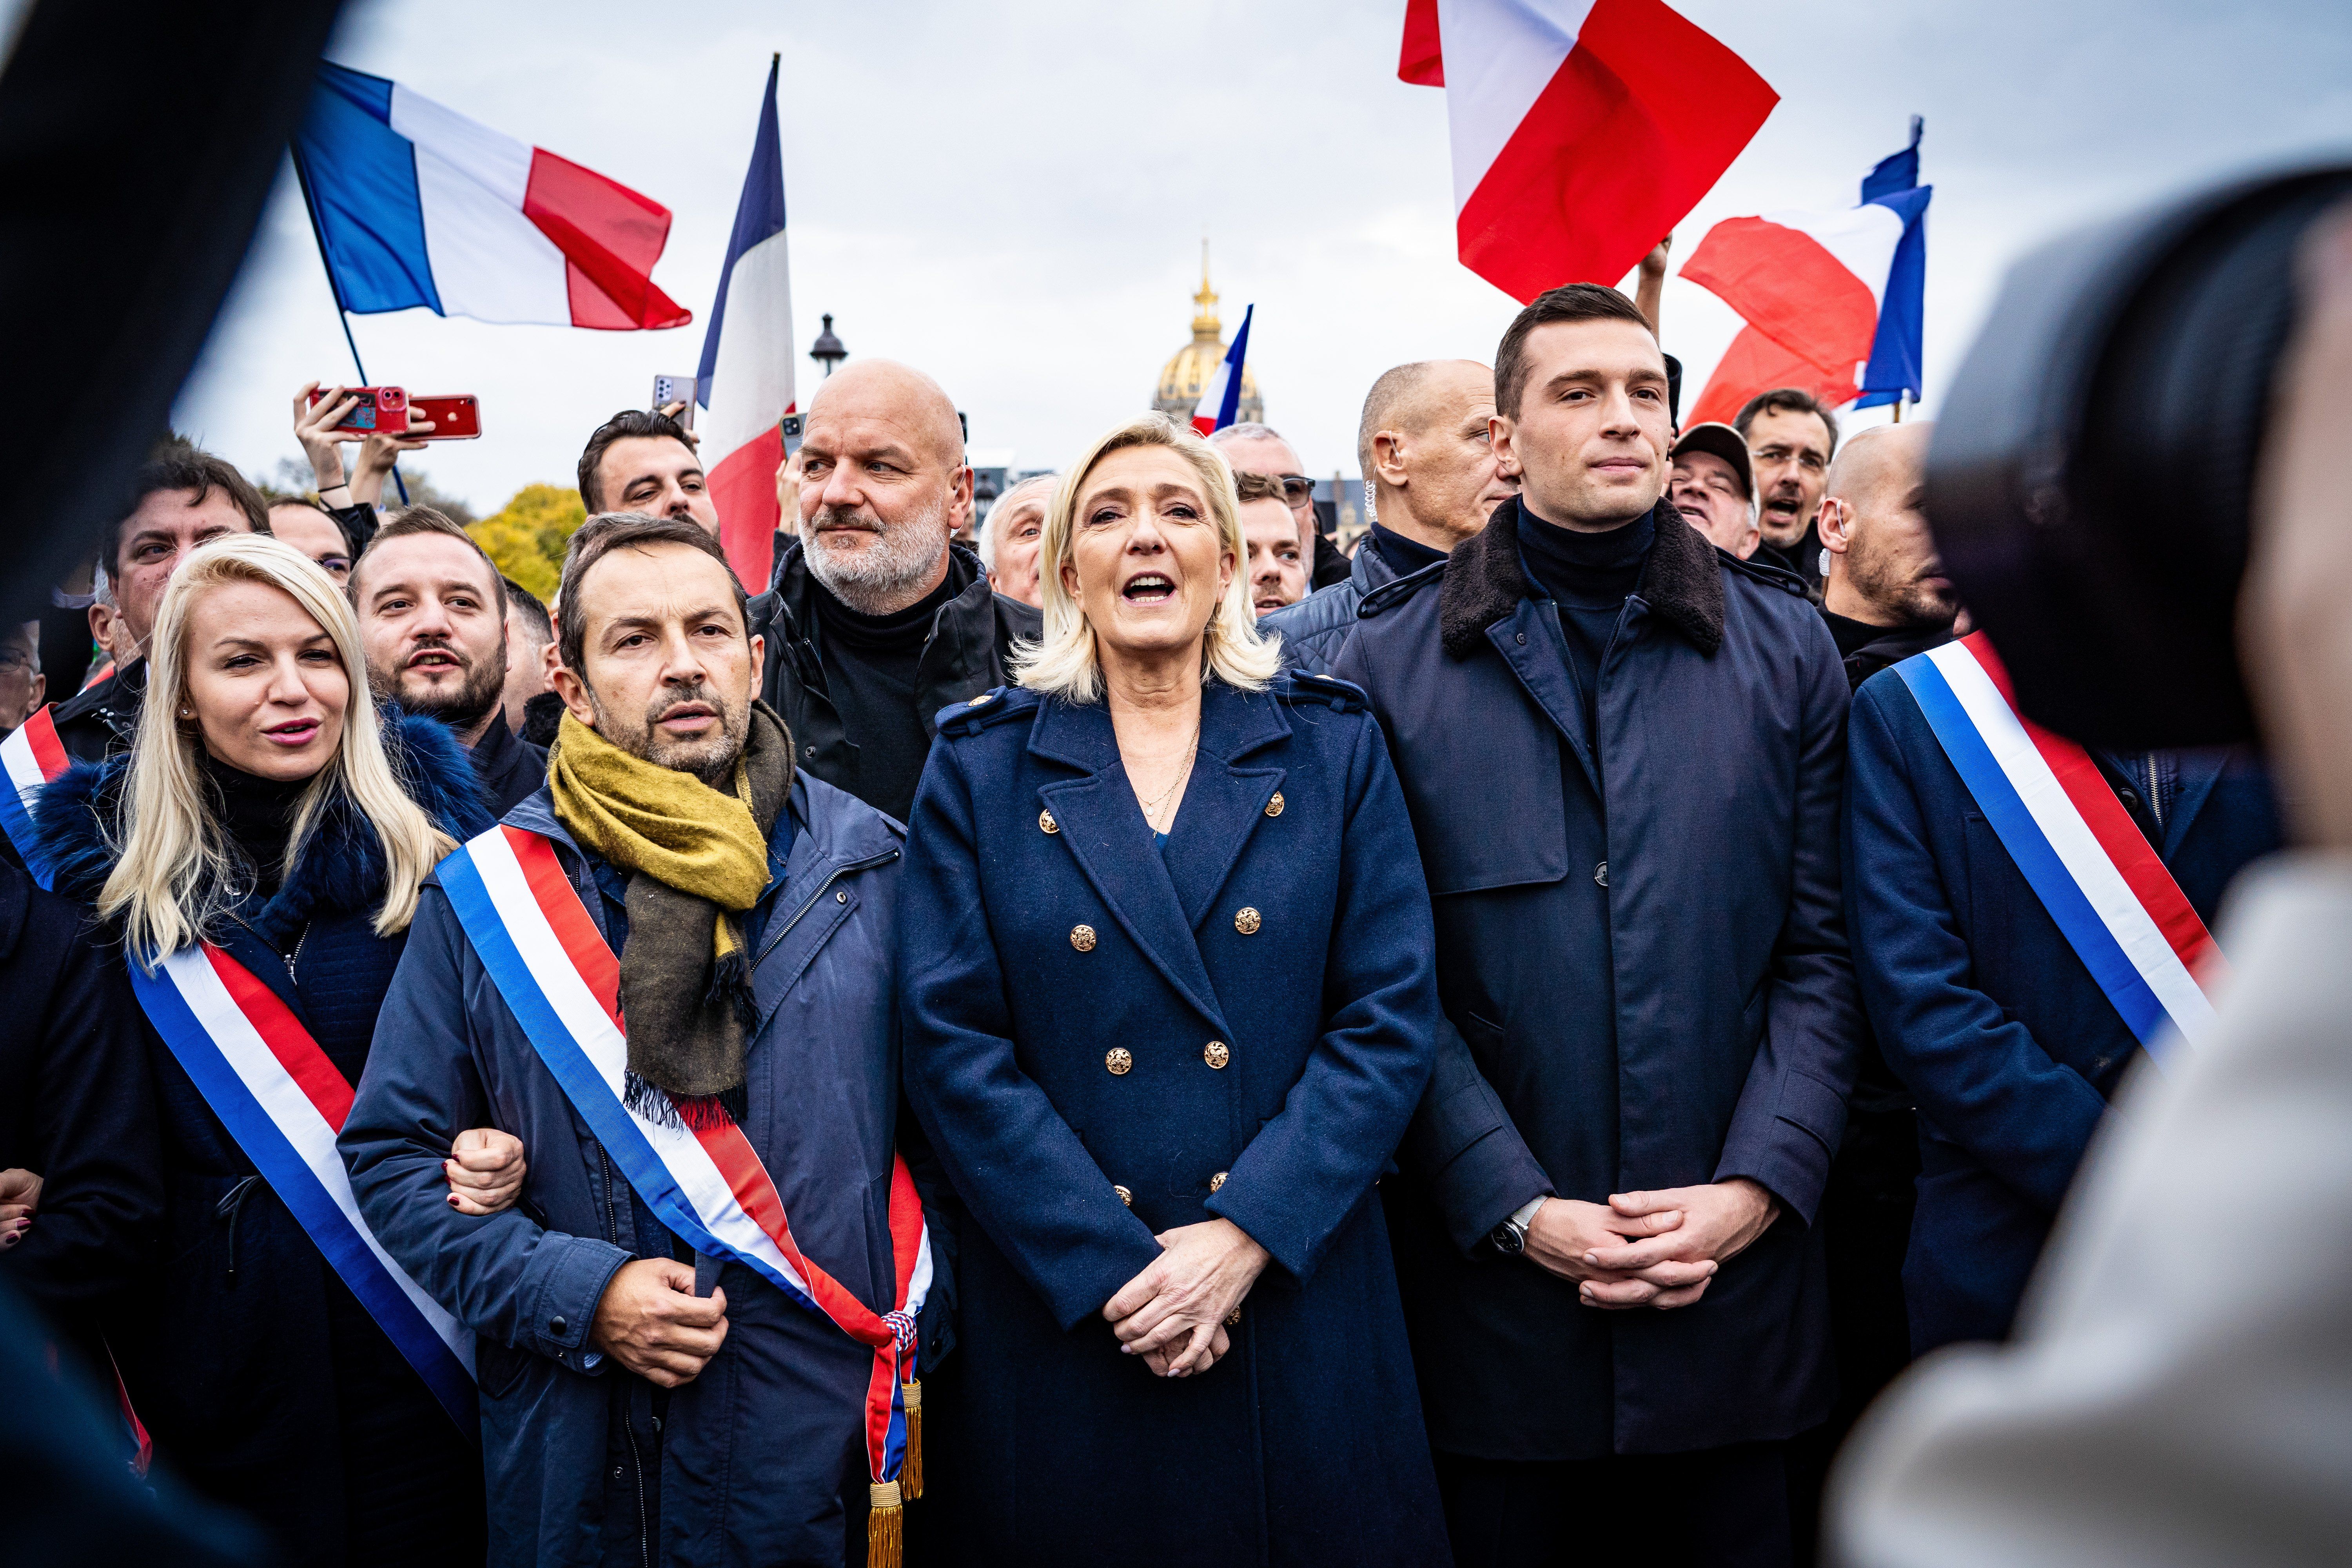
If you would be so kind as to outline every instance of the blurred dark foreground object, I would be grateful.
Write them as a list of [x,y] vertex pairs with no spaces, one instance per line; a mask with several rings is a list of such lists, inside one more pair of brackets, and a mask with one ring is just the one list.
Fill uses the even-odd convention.
[[7,1506],[0,1509],[0,1562],[6,1564],[197,1568],[266,1562],[261,1537],[242,1521],[157,1474],[142,1482],[130,1471],[130,1442],[109,1393],[91,1381],[79,1363],[49,1352],[50,1331],[14,1289],[0,1281],[0,1473],[6,1476]]
[[24,18],[0,80],[0,295],[10,303],[0,341],[0,426],[15,434],[11,482],[0,490],[0,621],[29,619],[118,510],[122,482],[158,436],[247,250],[340,5],[337,0],[247,0],[236,5],[159,5],[141,0],[39,0]]
[[2352,165],[2335,163],[2215,186],[2053,243],[2016,265],[1941,407],[1927,472],[1927,512],[1942,556],[1971,612],[2000,650],[2028,716],[2084,743],[2136,749],[2239,743],[2255,739],[2253,716],[2239,666],[2234,612],[2247,556],[2249,502],[2262,460],[2274,371],[2294,315],[2295,244],[2314,220],[2352,193]]

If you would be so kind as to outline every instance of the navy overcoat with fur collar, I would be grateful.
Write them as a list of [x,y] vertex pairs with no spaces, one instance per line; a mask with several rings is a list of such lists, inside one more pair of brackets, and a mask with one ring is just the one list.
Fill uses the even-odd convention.
[[[1162,856],[1139,807],[1105,707],[1003,690],[944,715],[913,813],[899,931],[908,1095],[970,1215],[960,1264],[960,1380],[929,1416],[945,1437],[924,1504],[961,1563],[1423,1564],[1448,1560],[1385,1229],[1373,1190],[1426,1082],[1437,1016],[1428,898],[1386,749],[1357,691],[1335,681],[1284,675],[1265,693],[1206,686],[1196,763]],[[1120,1350],[1099,1309],[1159,1254],[1155,1233],[1223,1216],[1273,1255],[1244,1302],[1228,1358],[1187,1380],[1161,1380]]]
[[[164,1194],[163,1243],[112,1346],[132,1399],[165,1465],[203,1491],[249,1514],[269,1532],[284,1563],[340,1564],[349,1531],[360,1528],[382,1543],[392,1525],[370,1519],[365,1491],[424,1497],[426,1506],[403,1508],[399,1525],[437,1534],[435,1521],[471,1538],[439,1542],[445,1550],[479,1549],[480,1471],[470,1436],[459,1433],[272,1193],[142,1015],[141,1024],[156,1087],[162,1141],[142,1154],[157,1167]],[[373,931],[386,880],[381,840],[346,804],[331,805],[273,896],[248,900],[213,938],[292,1010],[345,1076],[356,1083],[405,938]],[[35,816],[62,897],[91,906],[118,858],[129,753],[70,768],[39,795]],[[383,740],[397,777],[445,831],[460,839],[490,823],[467,754],[437,721],[386,714]],[[401,1472],[351,1481],[346,1453],[411,1431]],[[109,963],[125,963],[119,945],[108,946]]]
[[[1588,745],[1575,672],[1553,605],[1527,577],[1517,542],[1523,517],[1514,499],[1445,562],[1372,593],[1332,669],[1366,689],[1395,757],[1434,903],[1444,1007],[1468,1047],[1444,1055],[1409,1149],[1408,1178],[1387,1188],[1433,1446],[1476,1458],[1559,1460],[1692,1450],[1793,1436],[1827,1415],[1832,1389],[1822,1251],[1811,1226],[1856,1067],[1858,1008],[1841,916],[1839,819],[1848,688],[1832,637],[1791,576],[1721,553],[1661,500],[1654,542],[1597,675],[1597,751]],[[1579,1305],[1577,1286],[1487,1245],[1488,1231],[1528,1199],[1547,1193],[1585,1201],[1746,1176],[1779,1196],[1780,1217],[1690,1307],[1609,1312]]]

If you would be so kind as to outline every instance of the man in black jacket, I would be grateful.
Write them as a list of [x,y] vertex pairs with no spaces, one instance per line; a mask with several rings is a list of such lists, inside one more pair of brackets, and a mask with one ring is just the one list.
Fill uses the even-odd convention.
[[547,751],[518,737],[504,720],[508,667],[507,609],[502,578],[485,552],[451,518],[422,505],[396,514],[373,538],[352,570],[348,591],[358,614],[371,688],[376,697],[447,724],[468,754],[493,815],[502,816],[546,783]]
[[900,822],[906,820],[941,710],[1007,682],[1013,644],[1042,635],[1039,611],[992,594],[976,554],[950,542],[954,516],[970,499],[971,480],[954,404],[929,376],[893,362],[870,360],[845,366],[824,382],[807,411],[799,489],[799,531],[780,554],[770,592],[752,602],[753,628],[768,639],[762,697],[785,719],[800,765]]
[[199,545],[233,531],[268,532],[267,502],[233,466],[178,437],[163,442],[131,478],[120,519],[104,545],[100,598],[112,609],[117,673],[56,705],[51,715],[61,746],[73,761],[99,761],[131,745],[146,685],[146,646],[164,587],[180,562]]
[[1663,500],[1670,448],[1667,370],[1645,319],[1616,290],[1577,284],[1544,294],[1512,323],[1496,356],[1495,451],[1523,488],[1444,563],[1371,593],[1331,672],[1366,689],[1395,757],[1436,912],[1439,985],[1451,1029],[1387,1198],[1417,1370],[1456,1560],[1465,1568],[1628,1555],[1710,1565],[1790,1563],[1784,1442],[1826,1417],[1832,1394],[1816,1207],[1842,1129],[1859,1019],[1840,909],[1838,818],[1848,692],[1831,640],[1792,576],[1722,554]]

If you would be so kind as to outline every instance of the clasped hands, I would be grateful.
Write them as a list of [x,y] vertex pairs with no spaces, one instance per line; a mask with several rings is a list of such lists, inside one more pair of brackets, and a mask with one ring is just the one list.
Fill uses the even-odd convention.
[[1155,1237],[1163,1249],[1160,1256],[1113,1296],[1101,1310],[1127,1354],[1140,1355],[1156,1376],[1184,1377],[1208,1370],[1231,1349],[1226,1325],[1269,1260],[1268,1252],[1230,1220],[1220,1218],[1169,1229]]
[[1612,1195],[1606,1205],[1554,1197],[1540,1205],[1528,1226],[1524,1256],[1553,1274],[1578,1283],[1580,1304],[1611,1311],[1647,1307],[1668,1310],[1698,1301],[1720,1266],[1753,1243],[1779,1215],[1779,1202],[1758,1183],[1744,1177],[1703,1185]]

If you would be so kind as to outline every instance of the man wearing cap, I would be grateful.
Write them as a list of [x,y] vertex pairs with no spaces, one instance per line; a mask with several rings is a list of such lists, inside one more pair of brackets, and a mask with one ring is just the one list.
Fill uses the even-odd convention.
[[1740,560],[1753,556],[1761,540],[1750,458],[1745,439],[1728,425],[1710,422],[1693,426],[1682,434],[1673,448],[1669,499],[1684,517],[1716,546]]

